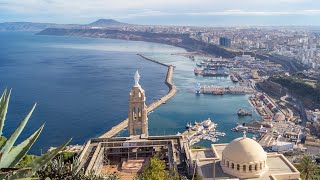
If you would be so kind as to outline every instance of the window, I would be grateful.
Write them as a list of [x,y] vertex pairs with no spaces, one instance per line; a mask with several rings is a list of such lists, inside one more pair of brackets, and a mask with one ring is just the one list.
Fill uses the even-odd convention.
[[252,165],[249,165],[249,171],[252,171]]
[[232,163],[232,169],[236,168],[234,167],[234,163]]
[[138,116],[140,119],[141,115],[141,111],[139,107],[138,109]]
[[237,169],[239,172],[240,168],[240,165],[238,163],[237,165]]
[[246,165],[243,165],[243,171],[246,172]]

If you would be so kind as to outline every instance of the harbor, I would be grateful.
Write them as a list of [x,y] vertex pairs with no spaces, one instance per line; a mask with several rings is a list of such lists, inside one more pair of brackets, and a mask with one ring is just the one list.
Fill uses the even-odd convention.
[[227,87],[221,86],[214,86],[212,85],[208,86],[204,85],[206,86],[200,86],[200,88],[196,90],[196,93],[207,94],[217,95],[232,94],[250,94],[254,93],[254,91],[253,89],[249,87],[239,86],[225,86]]
[[[189,141],[190,145],[201,145],[210,143],[225,142],[232,137],[236,137],[238,133],[245,131],[257,137],[259,137],[267,133],[269,133],[274,123],[265,121],[265,116],[260,116],[263,115],[257,108],[258,101],[252,101],[252,97],[257,97],[260,103],[260,94],[258,97],[252,82],[249,79],[252,72],[243,67],[237,69],[235,68],[230,71],[230,79],[211,77],[195,77],[197,81],[203,83],[202,79],[208,81],[209,79],[215,82],[224,82],[223,84],[217,85],[206,85],[200,86],[200,83],[196,86],[196,94],[200,94],[223,95],[227,94],[234,95],[252,95],[250,96],[229,96],[233,98],[243,97],[240,103],[228,104],[228,106],[232,106],[231,111],[227,110],[228,114],[232,114],[233,120],[228,119],[229,124],[225,124],[222,120],[216,120],[214,122],[209,118],[218,119],[220,118],[209,114],[208,119],[201,122],[197,122],[193,123],[187,122],[187,130],[180,134]],[[173,110],[178,112],[182,110],[176,106],[172,107],[173,103],[167,103],[167,98],[160,98],[159,100],[151,104],[148,108],[148,116],[154,121],[151,121],[151,126],[153,127],[165,125],[175,121],[175,120],[168,122],[165,118],[154,120],[154,118],[165,112],[171,112]],[[176,93],[176,88],[172,81],[173,66],[169,66],[166,81],[170,91],[168,94],[172,97],[171,93]],[[170,127],[166,127],[162,134],[176,134],[179,130],[181,133],[181,122],[186,122],[186,117],[182,116],[175,116],[175,118],[184,118],[184,120],[176,121],[180,130],[173,128],[177,125],[173,125]],[[111,131],[105,134],[105,137],[110,137],[115,135],[126,128],[128,125],[128,121],[124,121],[117,126],[111,129]],[[214,101],[215,105],[213,110],[217,112],[222,112],[226,109],[222,109],[217,105],[224,102]],[[186,102],[185,106],[188,106],[188,98],[184,98],[184,94],[180,94],[176,99]],[[267,113],[273,112],[268,116],[268,120],[272,120],[276,113],[276,111],[272,112],[272,108],[264,111]],[[201,96],[194,96],[196,99],[216,99],[209,96],[205,98],[201,98]],[[159,135],[159,130],[156,129],[152,131],[152,135]],[[199,119],[201,115],[187,117],[189,119]],[[192,105],[192,109],[196,108],[201,111],[197,106],[204,107],[197,105]],[[164,104],[156,111],[154,111],[155,108],[161,105]],[[221,64],[216,64],[217,68],[220,68]],[[206,108],[206,112],[210,112],[210,109]],[[154,59],[148,56],[147,60]],[[230,98],[224,98],[221,100],[226,100]],[[225,65],[222,65],[226,68],[230,68]],[[181,83],[178,78],[178,82],[181,86]],[[196,63],[195,61],[188,60],[191,62]],[[192,101],[192,103],[196,103],[198,101]],[[218,127],[220,123],[224,125]],[[214,97],[223,97],[221,96],[211,96]],[[249,102],[249,103],[245,104],[242,102]],[[260,121],[262,117],[264,121]],[[235,82],[239,85],[234,85]],[[216,71],[212,69],[209,71]],[[159,62],[154,60],[153,62]],[[165,62],[169,64],[171,62]],[[170,90],[174,89],[174,92]]]
[[193,145],[200,142],[202,139],[211,141],[213,143],[219,141],[219,137],[222,137],[226,135],[224,132],[220,132],[216,130],[217,126],[217,124],[213,122],[212,121],[209,117],[208,119],[201,122],[200,123],[196,122],[192,125],[190,121],[186,126],[187,130],[181,134],[182,133],[178,133],[177,135],[181,135],[186,139],[188,140],[190,146],[191,145],[192,146]]

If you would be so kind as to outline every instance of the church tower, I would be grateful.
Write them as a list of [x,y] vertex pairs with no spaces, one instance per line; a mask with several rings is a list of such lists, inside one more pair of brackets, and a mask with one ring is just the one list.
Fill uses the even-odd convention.
[[139,74],[137,70],[134,77],[135,83],[130,93],[129,100],[129,112],[128,116],[129,122],[128,121],[129,136],[135,135],[139,135],[143,134],[148,137],[148,124],[147,111],[147,107],[145,104],[146,99],[145,97],[145,93],[144,91],[139,84],[140,75]]

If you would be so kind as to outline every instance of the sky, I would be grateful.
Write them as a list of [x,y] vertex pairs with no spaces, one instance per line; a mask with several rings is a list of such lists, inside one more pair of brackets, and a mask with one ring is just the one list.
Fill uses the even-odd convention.
[[123,22],[137,24],[155,24],[178,25],[214,26],[235,25],[310,25],[320,25],[320,0],[0,0],[0,22],[19,22],[23,21],[34,22],[67,23],[86,24],[102,18],[113,19]]

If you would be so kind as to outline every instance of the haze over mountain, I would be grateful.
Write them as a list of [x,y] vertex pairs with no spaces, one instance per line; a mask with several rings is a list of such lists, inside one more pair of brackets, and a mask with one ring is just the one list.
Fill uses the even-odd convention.
[[127,0],[107,1],[97,0],[91,1],[83,0],[79,0],[75,3],[71,1],[59,0],[28,0],[24,1],[18,0],[2,0],[0,4],[0,22],[14,22],[18,21],[35,22],[51,22],[61,24],[77,23],[78,24],[86,24],[102,17],[106,17],[129,23],[138,24],[152,24],[208,26],[252,25],[320,25],[320,1],[312,0],[270,0],[266,1],[252,0],[176,0],[151,0],[147,1],[143,0]]
[[122,25],[127,24],[111,19],[100,19],[98,20],[88,24],[63,24],[47,23],[27,22],[8,22],[0,23],[0,31],[39,31],[43,30],[47,28],[78,28],[87,26],[104,27],[116,25]]
[[100,19],[98,20],[93,22],[88,25],[95,26],[102,26],[117,25],[123,25],[127,23],[123,23],[112,19]]

